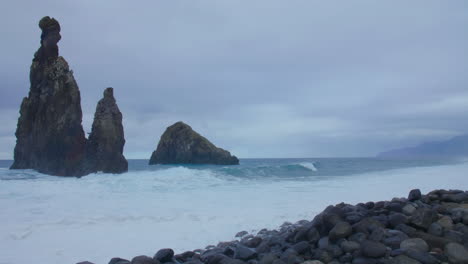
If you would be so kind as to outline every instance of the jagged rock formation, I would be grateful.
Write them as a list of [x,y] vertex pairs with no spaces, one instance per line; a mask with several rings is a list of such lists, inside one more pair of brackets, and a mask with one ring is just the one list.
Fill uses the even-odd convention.
[[31,85],[28,97],[22,101],[16,134],[17,142],[14,152],[14,162],[11,169],[34,169],[43,173],[62,176],[79,176],[85,174],[82,168],[82,164],[84,157],[86,140],[82,126],[82,113],[80,101],[80,92],[72,72],[64,58],[59,56],[57,43],[61,39],[59,22],[49,17],[45,17],[38,23],[42,31],[41,38],[41,46],[35,54],[30,70],[30,81]]
[[111,173],[120,173],[128,171],[128,163],[123,154],[123,150],[125,142],[122,121],[122,115],[116,103],[116,101],[113,95],[113,88],[107,88],[104,92],[104,97],[98,102],[92,127],[92,131],[89,137],[87,145],[87,165],[90,171],[99,171]]
[[162,135],[156,150],[152,154],[149,164],[205,164],[228,165],[238,165],[239,161],[237,157],[233,156],[227,151],[217,147],[208,140],[196,132],[188,125],[182,122],[178,122],[167,128],[163,135]]
[[125,143],[122,124],[122,116],[116,104],[111,87],[104,92],[104,97],[99,103],[97,107],[90,140],[86,140],[82,125],[82,116],[80,92],[72,72],[64,58],[59,56],[57,43],[61,39],[60,26],[57,20],[49,17],[44,17],[39,21],[39,26],[42,30],[40,47],[34,56],[30,71],[30,79],[31,85],[28,97],[24,98],[21,105],[16,134],[17,140],[14,152],[14,162],[10,169],[34,169],[42,173],[60,176],[81,176],[98,171],[118,173],[127,171],[127,162],[122,154],[123,148]]

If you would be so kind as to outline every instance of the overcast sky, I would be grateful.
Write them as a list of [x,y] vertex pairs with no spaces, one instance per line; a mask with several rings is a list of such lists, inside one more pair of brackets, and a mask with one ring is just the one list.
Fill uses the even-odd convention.
[[217,145],[242,158],[263,157],[373,156],[378,152],[392,148],[417,144],[424,141],[445,139],[468,132],[468,0],[437,1],[423,0],[380,1],[246,0],[207,1],[189,0],[109,0],[105,1],[87,0],[20,0],[2,2],[0,10],[1,59],[0,66],[0,159],[11,159],[15,142],[15,132],[20,102],[29,91],[29,69],[33,55],[39,46],[40,30],[37,25],[40,18],[47,15],[56,18],[61,24],[60,54],[68,61],[81,90],[84,130],[89,133],[96,105],[106,87],[112,86],[119,106],[123,114],[126,140],[125,151],[126,158],[149,158],[165,128],[180,119]]

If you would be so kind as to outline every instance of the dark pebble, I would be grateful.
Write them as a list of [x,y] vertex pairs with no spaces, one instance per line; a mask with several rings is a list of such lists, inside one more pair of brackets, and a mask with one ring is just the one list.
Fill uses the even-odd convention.
[[159,264],[159,262],[149,257],[144,255],[134,257],[131,261],[131,264]]
[[128,260],[120,258],[112,258],[109,262],[108,264],[129,264],[132,263]]
[[375,258],[379,258],[385,256],[387,249],[385,245],[381,243],[373,241],[367,240],[361,244],[362,252],[362,254],[367,257]]
[[169,248],[165,248],[158,251],[155,255],[153,259],[157,260],[162,263],[171,262],[174,255],[174,251],[173,250]]
[[249,248],[239,244],[236,248],[235,250],[234,257],[236,259],[244,260],[244,261],[255,258],[257,255],[257,253],[253,250]]
[[408,199],[409,201],[413,201],[420,200],[422,195],[421,196],[421,191],[418,189],[414,189],[409,192]]

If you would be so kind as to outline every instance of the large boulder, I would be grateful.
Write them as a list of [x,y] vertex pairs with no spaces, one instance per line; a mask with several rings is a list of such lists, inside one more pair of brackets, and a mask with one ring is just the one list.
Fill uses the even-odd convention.
[[128,171],[128,163],[123,154],[123,150],[125,142],[122,121],[122,115],[116,103],[113,93],[113,88],[107,88],[104,92],[103,98],[98,102],[92,126],[92,130],[87,143],[87,166],[89,171],[100,171],[108,173],[120,173]]
[[30,88],[29,95],[22,100],[16,133],[17,140],[14,152],[14,162],[10,169],[34,169],[43,173],[62,176],[78,176],[86,174],[82,166],[84,161],[86,140],[82,125],[82,116],[80,91],[66,60],[59,55],[58,43],[61,38],[59,22],[53,18],[45,17],[40,20],[39,25],[42,31],[41,38],[41,46],[35,54],[30,69]]
[[168,127],[161,137],[158,145],[156,151],[153,152],[148,164],[205,164],[228,165],[238,165],[239,161],[237,157],[233,156],[227,151],[217,147],[208,140],[196,132],[188,125],[182,122],[178,122]]

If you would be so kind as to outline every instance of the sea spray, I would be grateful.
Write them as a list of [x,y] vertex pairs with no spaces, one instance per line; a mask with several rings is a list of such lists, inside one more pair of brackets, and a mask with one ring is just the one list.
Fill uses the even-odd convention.
[[[232,173],[227,173],[223,167],[169,166],[135,169],[136,164],[130,163],[130,172],[119,175],[98,173],[81,178],[64,178],[43,175],[30,170],[20,171],[0,170],[0,208],[5,216],[0,227],[0,262],[13,263],[27,263],[33,254],[37,263],[75,263],[85,258],[96,263],[107,263],[110,258],[116,256],[128,258],[141,254],[152,255],[157,248],[170,247],[178,251],[191,250],[222,241],[231,240],[237,232],[243,230],[252,231],[264,228],[275,229],[285,221],[294,222],[303,219],[310,219],[328,205],[344,201],[351,204],[363,201],[387,199],[391,197],[406,196],[410,189],[419,188],[424,192],[437,188],[451,189],[468,185],[466,175],[468,164],[461,164],[371,171],[355,174],[344,174],[337,164],[347,164],[348,168],[361,166],[367,169],[372,166],[369,160],[328,161],[321,159],[313,159],[306,161],[300,160],[257,161],[253,164],[241,165],[249,168],[287,166],[311,161],[319,167],[316,172],[302,168],[299,178],[280,176],[237,176]],[[335,176],[326,176],[327,170],[333,166],[338,168]]]

